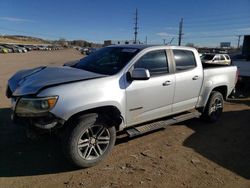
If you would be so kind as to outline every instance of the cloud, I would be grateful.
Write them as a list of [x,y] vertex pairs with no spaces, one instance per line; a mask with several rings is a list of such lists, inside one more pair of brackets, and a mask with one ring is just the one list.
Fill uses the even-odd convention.
[[13,22],[35,22],[32,20],[19,18],[13,17],[0,17],[0,20],[8,21]]
[[237,31],[250,32],[250,27],[245,27],[247,28],[241,28],[237,29]]
[[176,27],[166,27],[163,29],[168,30],[172,30],[173,31],[174,30],[175,31],[179,29]]
[[157,33],[155,34],[161,37],[165,37],[168,36],[168,33],[164,32],[158,32],[160,33]]
[[166,32],[159,32],[155,34],[161,37],[174,37],[178,35],[174,34],[170,34]]

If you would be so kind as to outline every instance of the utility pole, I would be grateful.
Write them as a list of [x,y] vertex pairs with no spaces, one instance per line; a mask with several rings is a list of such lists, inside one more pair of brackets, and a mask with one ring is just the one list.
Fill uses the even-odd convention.
[[237,48],[241,47],[240,46],[240,40],[242,35],[238,35],[238,41]]
[[145,39],[145,44],[147,44],[147,39],[148,41],[147,37],[147,35]]
[[183,18],[181,18],[181,20],[179,24],[179,40],[178,45],[181,46],[181,42],[183,33],[182,34],[183,22]]
[[138,11],[136,7],[135,19],[134,28],[134,44],[137,44],[137,40],[138,28]]

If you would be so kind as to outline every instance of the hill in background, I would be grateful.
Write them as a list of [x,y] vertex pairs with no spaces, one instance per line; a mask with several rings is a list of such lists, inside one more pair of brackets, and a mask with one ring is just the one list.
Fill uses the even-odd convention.
[[66,47],[68,46],[72,46],[91,47],[102,47],[102,44],[98,44],[90,42],[83,40],[75,40],[69,41],[65,39],[53,40],[46,40],[41,38],[28,36],[18,35],[0,35],[0,43],[4,43],[23,44],[59,44]]

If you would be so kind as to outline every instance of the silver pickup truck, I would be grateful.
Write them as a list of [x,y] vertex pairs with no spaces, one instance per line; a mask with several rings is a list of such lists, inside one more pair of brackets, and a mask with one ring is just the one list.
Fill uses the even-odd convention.
[[89,167],[95,165],[109,154],[115,143],[117,131],[123,131],[132,137],[167,126],[174,123],[196,117],[200,117],[207,121],[214,122],[220,118],[223,108],[223,102],[232,91],[237,80],[237,70],[236,66],[202,65],[197,49],[185,47],[136,45],[117,45],[100,49],[70,66],[56,67],[40,67],[32,69],[19,71],[9,79],[6,94],[12,100],[13,118],[16,122],[24,122],[30,130],[46,130],[59,132],[63,141],[66,155],[73,164],[82,167]]

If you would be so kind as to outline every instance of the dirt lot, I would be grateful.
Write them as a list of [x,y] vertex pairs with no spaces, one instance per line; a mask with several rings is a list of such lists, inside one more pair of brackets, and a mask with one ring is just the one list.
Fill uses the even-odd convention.
[[226,104],[223,116],[219,122],[212,124],[205,123],[198,119],[190,120],[138,138],[132,139],[123,138],[117,140],[117,143],[111,155],[104,161],[95,167],[87,169],[76,169],[68,164],[63,155],[58,140],[50,136],[35,142],[31,142],[25,138],[24,129],[17,125],[12,124],[10,118],[9,100],[4,96],[6,81],[11,75],[20,69],[45,65],[58,65],[83,57],[78,52],[71,50],[61,50],[63,51],[43,52],[31,52],[24,54],[10,54],[0,55],[0,159],[0,188],[11,187],[84,187],[171,187],[250,187],[250,98],[232,100]]

